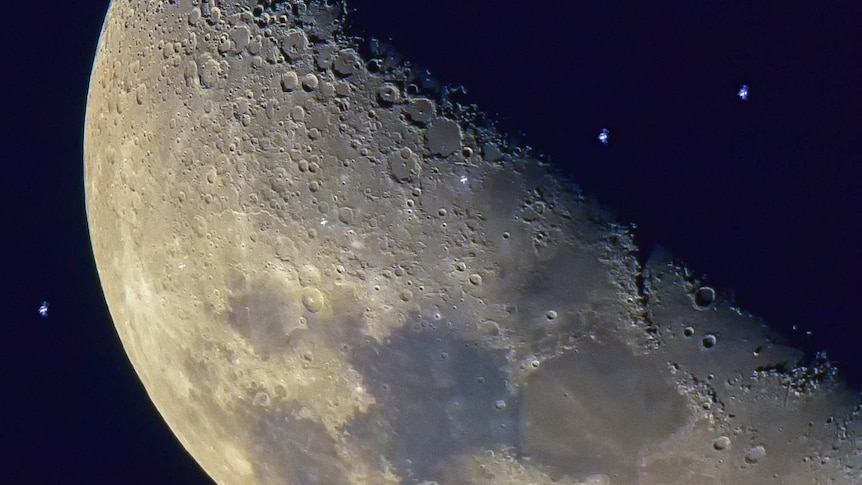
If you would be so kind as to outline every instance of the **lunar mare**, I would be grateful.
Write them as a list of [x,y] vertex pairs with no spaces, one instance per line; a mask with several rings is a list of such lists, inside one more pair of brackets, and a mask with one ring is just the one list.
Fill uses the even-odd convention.
[[150,397],[185,448],[217,483],[304,484],[468,483],[655,484],[862,483],[858,396],[845,387],[826,358],[808,361],[759,320],[719,298],[673,259],[657,253],[641,268],[630,228],[619,224],[527,149],[509,144],[468,109],[417,88],[409,67],[386,57],[363,59],[357,41],[344,33],[345,7],[340,2],[150,0],[113,2],[106,17],[92,75],[85,131],[86,196],[94,253],[107,300],[120,338]]

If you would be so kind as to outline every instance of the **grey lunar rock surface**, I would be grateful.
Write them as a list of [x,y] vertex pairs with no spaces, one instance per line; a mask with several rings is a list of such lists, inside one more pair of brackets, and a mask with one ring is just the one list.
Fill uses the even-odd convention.
[[618,224],[526,148],[510,145],[472,111],[415,88],[408,68],[385,59],[363,59],[343,29],[346,9],[341,2],[190,0],[120,2],[110,6],[93,69],[86,124],[85,156],[87,209],[98,268],[117,331],[152,400],[184,446],[216,482],[227,484],[547,483],[574,484],[860,484],[859,398],[838,380],[828,361],[807,362],[761,322],[722,300],[670,257],[655,255],[641,268],[629,227]]

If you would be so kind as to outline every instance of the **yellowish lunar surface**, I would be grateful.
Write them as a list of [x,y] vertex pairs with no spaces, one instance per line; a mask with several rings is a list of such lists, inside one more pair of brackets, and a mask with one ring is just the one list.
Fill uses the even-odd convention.
[[345,6],[338,2],[290,0],[116,0],[109,9],[93,69],[86,124],[85,161],[88,216],[99,273],[117,331],[149,395],[183,445],[216,482],[224,484],[767,484],[862,483],[859,396],[840,383],[827,360],[806,361],[757,319],[717,298],[680,264],[656,254],[641,268],[629,228],[618,224],[526,149],[508,145],[474,113],[413,87],[408,66],[360,57],[355,40],[344,34]]

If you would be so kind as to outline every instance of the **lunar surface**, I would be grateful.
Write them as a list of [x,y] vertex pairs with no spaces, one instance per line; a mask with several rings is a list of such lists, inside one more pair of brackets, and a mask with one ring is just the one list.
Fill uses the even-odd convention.
[[85,131],[86,197],[93,247],[106,298],[125,350],[153,401],[182,444],[216,482],[224,484],[793,484],[862,483],[859,397],[842,383],[826,357],[806,358],[761,321],[720,298],[679,261],[654,253],[642,267],[630,227],[621,225],[529,149],[511,144],[475,110],[419,88],[409,66],[384,55],[364,52],[344,30],[346,7],[338,1],[266,0],[116,0],[107,14],[92,75]]

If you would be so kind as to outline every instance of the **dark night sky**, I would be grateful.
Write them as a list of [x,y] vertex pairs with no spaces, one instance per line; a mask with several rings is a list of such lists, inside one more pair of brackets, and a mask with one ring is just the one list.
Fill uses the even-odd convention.
[[[753,2],[572,2],[488,0],[357,0],[354,29],[384,38],[442,82],[467,86],[465,100],[506,118],[503,128],[526,133],[524,138],[626,221],[638,223],[637,237],[645,251],[659,243],[677,254],[723,292],[734,287],[737,302],[782,329],[798,324],[797,341],[846,363],[846,373],[854,383],[862,382],[859,307],[862,302],[862,231],[859,227],[862,204],[862,5],[858,1],[782,2],[779,9]],[[7,257],[2,284],[6,310],[0,377],[5,420],[0,437],[7,483],[209,483],[208,479],[175,440],[148,399],[123,352],[103,300],[89,244],[84,205],[81,146],[87,84],[106,1],[75,2],[50,0],[6,4],[2,44],[6,47],[2,127],[6,186],[2,193],[2,228]],[[36,311],[41,299],[50,301],[50,317],[42,320]],[[610,145],[602,146],[595,138],[603,126],[611,131]],[[742,83],[750,85],[751,98],[743,103],[735,94]]]

